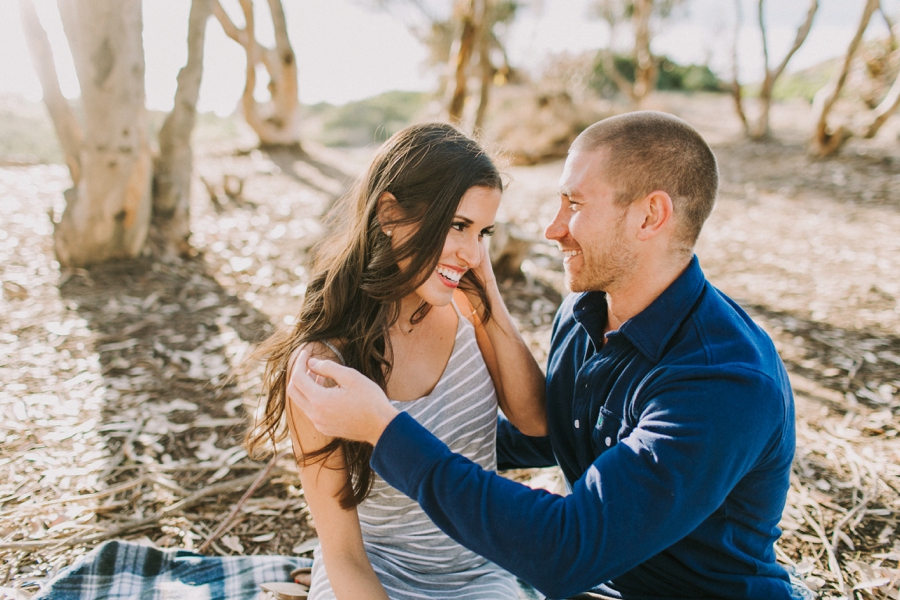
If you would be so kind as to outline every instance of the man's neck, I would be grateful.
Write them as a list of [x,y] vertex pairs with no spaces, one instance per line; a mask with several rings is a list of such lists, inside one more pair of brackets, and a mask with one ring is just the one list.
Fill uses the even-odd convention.
[[684,259],[648,262],[636,269],[623,284],[607,292],[607,319],[606,332],[618,330],[622,324],[637,315],[645,309],[654,301],[683,273],[690,263],[691,256]]

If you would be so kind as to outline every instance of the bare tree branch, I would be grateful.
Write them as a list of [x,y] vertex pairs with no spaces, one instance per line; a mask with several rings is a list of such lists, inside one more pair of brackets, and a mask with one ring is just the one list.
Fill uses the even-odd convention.
[[193,160],[193,153],[190,142],[196,119],[196,107],[202,75],[206,24],[216,3],[212,0],[192,0],[189,18],[187,43],[188,47],[187,64],[179,71],[173,109],[167,116],[159,132],[159,153],[154,166],[153,228],[150,234],[163,254],[186,255],[190,248],[190,195]]
[[246,30],[239,29],[234,23],[224,10],[219,1],[215,0],[213,6],[213,14],[222,27],[225,34],[233,40],[243,46],[246,46],[245,40],[246,36]]
[[475,5],[475,0],[462,0],[460,4],[460,31],[458,39],[454,43],[454,50],[451,55],[450,65],[453,73],[454,86],[448,106],[448,120],[458,123],[461,119],[467,95],[467,70],[470,63],[474,48],[476,24]]
[[749,124],[744,109],[743,103],[742,88],[739,80],[738,49],[740,30],[743,23],[743,12],[741,6],[741,0],[734,0],[736,12],[732,49],[732,76],[731,91],[735,104],[735,108],[745,132],[749,132]]
[[288,38],[286,20],[284,10],[280,0],[268,0],[269,7],[274,29],[276,51],[281,55],[288,53],[293,57],[293,52]]
[[816,13],[819,7],[819,0],[811,0],[805,20],[798,29],[795,38],[793,45],[782,61],[773,71],[772,80],[777,80],[782,74],[790,60],[805,41],[810,31]]
[[875,136],[881,127],[900,106],[900,74],[898,74],[895,79],[887,95],[877,107],[872,112],[872,118],[864,130],[862,137],[869,139]]
[[758,9],[757,13],[758,19],[758,23],[760,30],[763,55],[763,64],[766,71],[768,73],[770,69],[768,48],[767,33],[764,18],[764,0],[758,0]]
[[48,37],[41,24],[32,1],[28,0],[19,0],[20,13],[28,47],[42,89],[44,100],[59,140],[74,186],[78,185],[81,175],[80,152],[83,136],[81,127],[67,100],[62,95]]
[[650,21],[653,11],[653,0],[634,0],[633,7],[633,24],[635,40],[634,48],[635,68],[635,74],[634,95],[639,102],[655,88],[657,75],[656,62],[651,52],[650,45],[652,35],[650,31]]
[[839,70],[835,74],[825,87],[818,92],[813,100],[813,113],[816,119],[816,123],[813,135],[813,147],[818,154],[825,155],[835,152],[849,135],[845,130],[840,132],[837,137],[842,139],[836,143],[832,143],[834,134],[828,132],[828,117],[846,82],[854,58],[871,19],[881,0],[867,0],[853,38],[848,46]]
[[752,139],[761,139],[769,136],[769,114],[771,106],[772,95],[775,83],[782,74],[790,60],[807,38],[815,15],[819,6],[819,0],[811,0],[806,17],[803,22],[798,28],[794,43],[777,67],[773,69],[768,66],[769,56],[763,6],[765,0],[758,0],[758,20],[762,39],[764,59],[766,66],[765,77],[759,95],[759,113],[755,122],[748,132]]

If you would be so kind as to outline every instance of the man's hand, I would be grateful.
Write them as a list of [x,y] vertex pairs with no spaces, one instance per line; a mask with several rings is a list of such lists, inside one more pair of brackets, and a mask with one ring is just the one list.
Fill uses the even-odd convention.
[[[287,391],[289,400],[302,410],[315,427],[322,433],[329,436],[368,442],[374,446],[389,423],[399,413],[388,401],[383,391],[373,382],[353,369],[341,366],[331,361],[312,359],[305,348],[299,355],[292,368]],[[325,388],[320,382],[329,378],[336,383],[336,387]]]

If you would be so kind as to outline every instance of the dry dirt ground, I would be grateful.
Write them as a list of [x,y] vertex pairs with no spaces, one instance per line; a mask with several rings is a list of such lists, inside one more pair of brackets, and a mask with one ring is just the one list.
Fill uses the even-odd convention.
[[[11,597],[27,597],[61,568],[104,539],[119,537],[220,553],[304,553],[315,534],[290,457],[268,463],[250,460],[239,445],[247,414],[255,411],[260,371],[257,364],[235,378],[228,377],[257,342],[291,320],[305,287],[307,249],[322,231],[318,216],[366,162],[371,151],[311,150],[315,158],[207,148],[197,160],[197,173],[215,186],[228,174],[244,179],[242,194],[213,205],[203,184],[196,183],[193,227],[197,258],[174,265],[141,260],[86,270],[61,270],[53,258],[49,213],[60,212],[69,177],[61,166],[0,167],[0,489],[0,588]],[[778,554],[826,598],[900,598],[900,542],[897,534],[900,497],[900,276],[900,146],[894,131],[873,142],[854,143],[838,158],[814,162],[802,150],[807,107],[787,104],[775,110],[776,140],[762,145],[744,142],[725,98],[665,96],[657,102],[694,123],[712,141],[722,169],[721,197],[698,245],[698,256],[711,281],[737,300],[771,333],[792,375],[798,405],[798,451]],[[541,241],[540,230],[553,212],[560,162],[533,167],[511,167],[501,218],[513,222],[536,238],[519,280],[505,282],[504,295],[540,361],[546,356],[551,318],[563,294],[560,257],[554,247]],[[556,473],[514,473],[550,488],[559,485]],[[258,482],[259,487],[241,504],[241,495]]]

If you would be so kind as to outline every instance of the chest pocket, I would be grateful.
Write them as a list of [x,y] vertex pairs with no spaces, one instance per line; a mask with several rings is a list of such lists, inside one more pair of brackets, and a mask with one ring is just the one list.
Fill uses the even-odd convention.
[[600,412],[592,430],[592,445],[595,455],[598,456],[610,448],[616,445],[623,427],[622,419],[602,406]]

